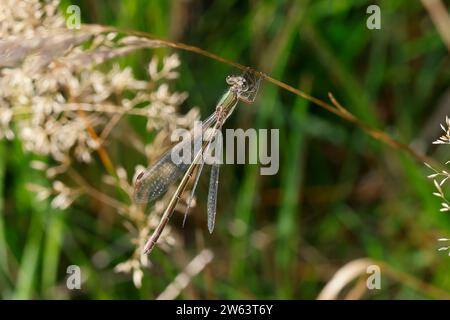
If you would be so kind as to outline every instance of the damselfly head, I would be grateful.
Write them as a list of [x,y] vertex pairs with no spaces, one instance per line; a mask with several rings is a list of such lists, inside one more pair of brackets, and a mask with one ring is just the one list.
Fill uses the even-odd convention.
[[249,89],[249,87],[245,78],[241,76],[227,76],[226,80],[227,84],[231,86],[231,87],[234,91],[245,92]]

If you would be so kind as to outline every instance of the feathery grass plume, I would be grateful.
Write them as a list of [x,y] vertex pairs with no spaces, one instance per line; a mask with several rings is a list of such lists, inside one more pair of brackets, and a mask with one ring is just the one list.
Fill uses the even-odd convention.
[[[427,177],[434,180],[433,181],[436,190],[433,195],[441,199],[441,205],[440,212],[446,212],[450,211],[450,202],[447,197],[443,188],[448,181],[450,177],[450,173],[446,170],[439,170],[427,163],[424,164],[434,172]],[[440,126],[444,133],[443,135],[433,142],[433,144],[443,144],[450,145],[450,118],[447,116],[445,120],[445,125],[441,124]],[[450,245],[446,245],[448,246],[443,246],[438,249],[440,251],[448,251],[450,257]],[[437,239],[439,242],[450,243],[450,239],[444,238]],[[450,160],[445,162],[445,166],[446,165],[450,164]]]
[[[147,257],[141,257],[142,246],[158,223],[167,202],[167,197],[159,199],[148,213],[131,202],[133,180],[121,166],[115,168],[104,147],[113,138],[111,133],[120,120],[128,116],[136,116],[146,119],[146,130],[158,132],[152,144],[147,145],[138,139],[133,144],[150,162],[164,151],[173,129],[180,126],[188,129],[199,116],[198,110],[194,109],[183,117],[176,110],[187,97],[186,93],[171,91],[167,82],[178,78],[177,67],[181,64],[176,54],[165,57],[161,62],[155,56],[148,65],[149,81],[136,79],[130,67],[121,68],[115,64],[106,72],[96,66],[143,48],[155,48],[163,46],[159,41],[124,35],[91,26],[77,30],[66,29],[64,19],[58,9],[59,1],[23,1],[5,0],[0,3],[0,116],[0,139],[19,139],[26,151],[51,158],[52,165],[37,161],[32,162],[32,167],[45,172],[50,181],[50,187],[29,183],[28,187],[41,201],[50,198],[51,207],[65,210],[82,195],[92,197],[104,204],[115,208],[123,216],[126,229],[130,231],[135,249],[130,259],[116,267],[116,271],[132,272],[134,284],[140,286],[143,273],[142,268],[149,265]],[[101,187],[92,185],[73,168],[76,163],[93,163],[94,151],[108,160]],[[160,240],[162,248],[167,248],[175,243],[168,228]],[[102,191],[109,185],[120,190],[127,196],[122,199],[116,199],[116,193],[110,196]]]

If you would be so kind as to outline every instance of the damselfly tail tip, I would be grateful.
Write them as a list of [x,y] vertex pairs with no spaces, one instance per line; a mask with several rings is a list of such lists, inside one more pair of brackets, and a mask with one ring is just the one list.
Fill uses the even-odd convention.
[[144,247],[143,251],[142,251],[144,255],[146,255],[150,254],[154,247],[156,243],[152,236],[147,242]]

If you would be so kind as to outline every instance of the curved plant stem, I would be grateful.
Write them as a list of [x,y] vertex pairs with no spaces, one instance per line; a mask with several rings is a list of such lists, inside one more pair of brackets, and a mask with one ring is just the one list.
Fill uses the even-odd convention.
[[[417,152],[408,145],[393,138],[384,131],[374,128],[360,120],[356,116],[351,113],[337,101],[331,93],[329,93],[331,104],[310,95],[292,86],[274,78],[262,72],[253,69],[251,70],[265,80],[296,95],[301,97],[357,126],[373,138],[397,150],[401,150],[420,162],[425,162],[437,167],[442,166],[435,160]],[[82,26],[87,29],[92,28],[106,32],[116,32],[157,41],[163,46],[174,48],[195,53],[229,65],[244,71],[252,68],[250,68],[195,46],[159,38],[145,32],[128,30],[111,26],[91,25],[87,24]]]

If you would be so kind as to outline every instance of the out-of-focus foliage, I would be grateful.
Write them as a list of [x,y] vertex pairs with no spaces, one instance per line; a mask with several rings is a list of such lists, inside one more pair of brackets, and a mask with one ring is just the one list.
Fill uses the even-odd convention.
[[[189,278],[188,286],[177,295],[182,298],[281,298],[314,299],[341,267],[356,259],[366,258],[382,267],[381,290],[360,290],[366,274],[349,285],[341,296],[374,299],[448,298],[450,260],[445,251],[438,251],[438,238],[450,237],[450,216],[439,211],[441,201],[433,194],[435,186],[427,178],[431,170],[403,153],[369,137],[359,129],[294,95],[265,82],[258,99],[252,106],[240,105],[225,126],[229,128],[280,128],[280,172],[274,176],[260,176],[257,165],[225,165],[221,174],[216,227],[212,236],[207,231],[205,202],[209,180],[201,180],[195,207],[185,228],[181,228],[183,209],[176,212],[171,222],[171,237],[163,247],[154,250],[145,268],[136,256],[136,231],[114,206],[107,205],[88,193],[84,193],[63,210],[51,207],[52,198],[40,200],[29,184],[51,187],[52,180],[44,173],[30,167],[38,162],[55,165],[54,158],[25,152],[24,141],[18,138],[0,141],[0,294],[2,298],[137,298],[172,297],[174,279]],[[442,163],[448,160],[448,147],[431,144],[441,135],[439,125],[450,112],[450,56],[421,1],[380,0],[382,30],[368,30],[366,9],[374,1],[326,0],[302,1],[177,1],[150,0],[104,1],[84,0],[75,2],[81,7],[82,23],[109,25],[148,32],[159,37],[192,44],[237,62],[254,67],[326,101],[328,91],[361,120],[379,128]],[[156,144],[161,151],[164,144],[157,130],[148,131],[146,118],[129,116],[119,120],[110,133],[105,148],[117,170],[116,174],[106,171],[99,154],[92,153],[92,162],[73,166],[79,176],[125,204],[128,197],[108,182],[130,183],[136,165],[145,165],[157,155],[133,152],[132,141],[140,141],[139,149]],[[190,115],[179,119],[195,119],[188,111],[198,105],[203,118],[211,112],[226,86],[224,78],[235,71],[226,65],[192,53],[176,51],[180,59],[179,78],[170,82],[171,90],[190,94],[177,111]],[[150,81],[146,68],[154,55],[162,59],[174,53],[173,48],[143,49],[113,61],[121,68],[131,67],[136,78]],[[81,266],[83,278],[82,289],[71,291],[66,288],[66,268],[73,264]],[[113,64],[107,63],[97,67],[102,74],[114,73]],[[72,2],[65,0],[59,5],[63,13]],[[132,274],[117,272],[128,268],[136,270]],[[12,126],[12,132],[19,133],[21,128]]]

